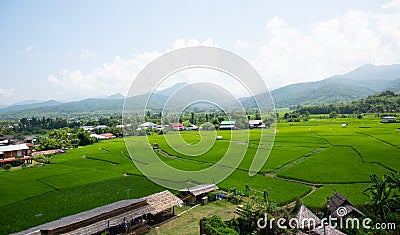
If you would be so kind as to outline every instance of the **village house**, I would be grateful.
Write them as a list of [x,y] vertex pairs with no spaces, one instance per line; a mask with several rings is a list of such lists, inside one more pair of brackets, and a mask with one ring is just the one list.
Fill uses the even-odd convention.
[[24,143],[30,144],[34,144],[38,138],[37,136],[26,136],[28,137],[24,138]]
[[[337,192],[335,192],[330,198],[328,204],[328,208],[332,217],[339,218],[347,216],[360,217],[365,216],[363,213],[354,206],[343,196]],[[338,210],[338,208],[346,208],[346,214],[342,216],[337,214]]]
[[296,214],[294,218],[297,224],[296,226],[297,226],[299,231],[298,231],[297,235],[307,235],[305,234],[322,235],[326,234],[333,235],[344,235],[346,234],[326,224],[322,225],[322,220],[320,219],[305,206],[301,204],[298,208]]
[[265,126],[262,125],[262,120],[249,120],[249,127],[250,129],[257,128],[262,128],[264,127],[265,129]]
[[87,211],[77,214],[65,217],[58,220],[54,221],[34,227],[15,234],[29,234],[34,235],[49,234],[104,234],[142,234],[148,232],[153,226],[171,218],[175,215],[174,206],[181,206],[183,202],[177,197],[167,190],[138,199],[132,199],[119,201]]
[[30,148],[25,144],[19,144],[17,145],[12,145],[0,146],[0,166],[4,166],[5,164],[9,164],[14,165],[14,161],[20,160],[23,162],[32,163],[32,156],[30,156],[31,152]]
[[193,124],[191,124],[184,129],[189,130],[198,130],[199,128],[199,127]]
[[222,130],[224,129],[227,130],[237,129],[236,125],[236,121],[222,121],[220,124],[219,129]]
[[172,129],[172,130],[176,131],[180,131],[185,129],[184,125],[181,123],[175,123],[171,125]]
[[396,117],[390,116],[384,116],[386,117],[382,117],[382,121],[380,122],[385,123],[395,123],[396,121]]
[[155,129],[157,128],[157,124],[156,124],[152,122],[146,122],[142,124],[140,124],[137,128],[137,130],[142,130],[151,129]]

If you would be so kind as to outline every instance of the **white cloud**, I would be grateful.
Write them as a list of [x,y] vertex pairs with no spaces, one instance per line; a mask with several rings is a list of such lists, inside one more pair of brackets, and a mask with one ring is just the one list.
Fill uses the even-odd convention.
[[80,53],[80,57],[83,58],[96,57],[98,55],[97,52],[98,51],[93,51],[86,49],[81,49]]
[[241,40],[237,40],[234,45],[236,49],[241,50],[249,50],[253,49],[253,46],[248,43],[245,42]]
[[[133,81],[136,76],[145,65],[162,54],[162,52],[155,51],[153,52],[147,52],[136,55],[129,59],[124,59],[117,56],[112,62],[104,64],[91,72],[86,74],[79,70],[71,71],[64,69],[61,71],[61,75],[48,75],[48,81],[52,88],[53,93],[51,98],[66,100],[73,98],[78,99],[89,97],[106,96],[115,93],[119,93],[126,94]],[[209,38],[203,42],[192,39],[187,40],[181,39],[175,41],[171,48],[167,49],[167,51],[189,46],[206,45],[215,45],[212,40]]]
[[28,52],[30,52],[37,46],[33,44],[34,45],[31,45],[25,48],[25,51]]
[[382,8],[385,9],[393,9],[400,10],[400,0],[394,0],[387,2],[382,5]]
[[0,88],[0,97],[9,97],[13,96],[15,90],[14,88],[8,89],[6,89]]
[[[266,36],[258,46],[239,40],[235,41],[234,46],[237,50],[245,53],[250,50],[257,51],[255,56],[248,59],[260,72],[269,86],[273,88],[293,83],[319,80],[337,74],[345,73],[357,67],[368,63],[377,64],[387,64],[400,63],[400,23],[400,1],[396,0],[382,5],[381,9],[374,12],[370,11],[350,10],[341,15],[300,28],[293,27],[282,18],[278,16],[271,19],[265,24],[265,30]],[[192,39],[178,39],[171,46],[164,51],[147,52],[136,55],[131,58],[124,58],[116,57],[113,61],[100,66],[89,73],[84,73],[79,70],[73,71],[62,70],[60,75],[49,75],[48,79],[54,93],[50,98],[62,99],[79,98],[107,95],[118,92],[126,93],[133,80],[140,70],[149,62],[163,53],[176,49],[191,46],[205,45],[210,46],[218,46],[209,38],[203,41]],[[92,56],[98,53],[82,48],[81,56]],[[172,85],[174,81],[173,79],[162,85]],[[192,74],[189,80],[201,76]],[[175,81],[181,81],[182,76],[176,76]]]
[[189,40],[182,39],[178,39],[173,43],[172,48],[170,48],[166,51],[169,51],[186,47],[199,46],[217,46],[219,45],[215,44],[211,38],[207,38],[207,39],[201,42],[201,41],[194,39],[187,39]]
[[287,24],[283,18],[275,17],[266,23],[267,36],[259,50],[258,56],[252,61],[271,87],[275,87],[299,82],[320,80],[334,74],[342,74],[366,63],[379,64],[387,64],[400,63],[400,23],[400,11],[386,11],[387,7],[392,9],[400,6],[399,1],[393,1],[382,6],[382,12],[365,12],[357,10],[349,10],[344,14],[309,26],[307,30],[301,31]]

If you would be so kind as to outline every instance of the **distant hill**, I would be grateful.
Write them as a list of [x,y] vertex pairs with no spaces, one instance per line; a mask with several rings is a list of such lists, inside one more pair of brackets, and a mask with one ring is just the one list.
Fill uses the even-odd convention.
[[32,104],[45,102],[46,101],[42,101],[34,99],[29,99],[31,100],[26,100],[18,102],[13,103],[12,105],[27,105]]
[[300,107],[297,111],[301,114],[309,113],[312,114],[328,114],[334,112],[341,114],[356,114],[372,112],[375,113],[391,113],[400,111],[400,95],[395,94],[390,91],[386,91],[381,93],[372,95],[364,99],[357,100],[350,103],[334,104],[329,105],[325,104],[313,106],[306,106]]
[[375,66],[369,64],[360,67],[346,74],[333,76],[320,81],[294,84],[279,88],[271,92],[274,99],[275,105],[278,108],[290,107],[293,108],[299,105],[313,105],[335,103],[349,102],[364,98],[370,95],[380,92],[388,90],[392,91],[396,93],[400,92],[400,64]]
[[51,100],[47,101],[38,103],[22,104],[9,106],[0,109],[0,115],[3,114],[12,113],[25,110],[38,108],[43,107],[51,107],[56,106],[62,104],[59,102],[54,100]]
[[112,100],[121,100],[125,99],[125,95],[124,97],[121,93],[116,93],[118,94],[114,94],[109,96],[103,99]]
[[[320,81],[294,84],[273,90],[271,93],[275,103],[275,107],[280,108],[314,105],[339,103],[355,101],[383,91],[389,90],[395,93],[400,93],[400,64],[378,66],[372,65],[364,65],[346,74],[333,76]],[[52,100],[43,102],[32,100],[19,104],[0,108],[0,118],[18,118],[35,116],[40,117],[44,116],[53,117],[63,116],[68,117],[121,115],[125,99],[123,95],[118,93],[104,98],[94,98],[71,102],[62,103],[57,101]],[[187,83],[178,83],[173,86],[157,92],[153,94],[148,102],[148,107],[155,109],[161,109],[172,93],[177,92],[170,109],[181,107],[191,101],[198,99],[210,99],[220,105],[227,105],[233,108],[236,101],[225,91],[206,84],[199,85],[199,84],[187,86]],[[147,102],[147,95],[141,95],[127,98],[126,108],[132,111],[137,110]],[[245,108],[254,108],[255,104],[254,99],[250,97],[245,97],[239,99]],[[266,94],[258,94],[261,96]]]

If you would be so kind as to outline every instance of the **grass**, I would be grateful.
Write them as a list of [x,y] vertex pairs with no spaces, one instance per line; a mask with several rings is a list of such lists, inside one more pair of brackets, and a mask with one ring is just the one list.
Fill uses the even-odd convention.
[[369,184],[326,184],[313,193],[305,197],[302,201],[307,207],[317,209],[324,209],[327,201],[327,195],[331,195],[335,192],[339,192],[344,196],[352,203],[356,206],[363,206],[368,199],[368,197],[363,194],[364,190],[369,187]]
[[360,159],[357,153],[352,148],[345,146],[333,146],[308,158],[304,161],[285,170],[280,172],[278,175],[283,177],[295,179],[313,183],[348,183],[369,182],[369,175],[373,173],[380,175],[389,173],[389,171],[381,166],[374,164],[363,162]]
[[[126,198],[126,190],[131,188],[130,198],[138,198],[164,189],[143,176],[130,157],[128,151],[136,164],[147,167],[151,171],[157,171],[162,176],[160,164],[148,158],[150,143],[158,143],[164,151],[177,158],[171,158],[158,154],[157,156],[165,163],[175,168],[187,171],[196,171],[205,169],[222,159],[227,152],[227,147],[231,145],[233,151],[229,152],[225,164],[230,164],[243,156],[238,168],[218,185],[224,189],[236,188],[244,192],[246,183],[258,194],[267,189],[268,199],[282,205],[304,196],[303,200],[306,205],[312,208],[321,208],[329,197],[336,191],[348,197],[350,201],[357,205],[363,205],[368,199],[361,193],[368,185],[369,175],[375,173],[379,175],[395,170],[400,170],[400,133],[396,130],[400,124],[381,124],[377,118],[367,117],[360,119],[318,119],[292,124],[282,122],[277,125],[274,147],[260,141],[261,134],[259,130],[204,132],[204,134],[196,131],[170,132],[166,140],[164,135],[149,135],[149,140],[145,137],[127,137],[128,149],[123,139],[103,141],[92,145],[70,150],[65,154],[56,156],[52,160],[55,164],[0,173],[0,234],[16,232],[26,228]],[[193,223],[186,221],[174,227],[174,234],[184,233],[185,229],[191,227],[198,228],[198,221],[204,216],[200,214],[221,210],[224,206],[210,205],[197,215],[194,208],[192,218],[197,218]],[[265,164],[261,166],[261,171],[251,178],[248,173],[257,149],[271,153]],[[311,187],[304,182],[324,184],[310,195]],[[273,177],[273,175],[303,181],[297,182]],[[188,180],[174,174],[173,179],[184,182]],[[215,140],[215,135],[223,135],[223,140]],[[266,130],[267,136],[271,137],[271,130]],[[348,123],[348,127],[342,127],[341,123]],[[274,174],[266,177],[265,172]],[[160,233],[167,231],[160,227]],[[37,213],[44,215],[36,217]]]
[[224,200],[225,201],[216,201],[208,204],[204,206],[198,206],[190,210],[183,215],[177,218],[150,231],[150,235],[162,234],[171,235],[196,235],[200,233],[199,222],[204,217],[210,217],[214,215],[220,216],[222,220],[228,220],[235,216],[234,211],[236,209],[236,205],[231,203]]
[[[143,197],[156,192],[162,191],[164,189],[142,176],[126,176],[88,184],[65,188],[58,190],[49,192],[30,198],[6,205],[1,207],[0,220],[0,234],[6,234],[23,230],[40,224],[83,211],[114,202],[120,200],[127,199],[127,194],[126,190],[130,188],[130,198],[136,198]],[[37,214],[43,214],[38,218]]]

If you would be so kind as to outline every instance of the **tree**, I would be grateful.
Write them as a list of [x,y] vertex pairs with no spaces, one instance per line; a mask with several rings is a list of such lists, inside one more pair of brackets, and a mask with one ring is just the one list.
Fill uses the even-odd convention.
[[260,120],[261,119],[261,115],[259,110],[256,110],[255,118],[256,120]]
[[84,146],[89,145],[95,142],[97,142],[97,139],[93,137],[90,137],[90,133],[89,132],[82,129],[79,129],[76,135],[79,140],[79,146]]
[[372,185],[368,188],[364,190],[364,194],[368,196],[370,199],[369,205],[373,207],[374,211],[384,220],[386,220],[388,215],[395,204],[395,199],[392,194],[392,189],[388,182],[388,176],[384,175],[382,178],[378,178],[376,174],[372,174],[374,175],[370,175]]
[[329,113],[329,118],[336,118],[338,114],[337,113],[336,111],[331,111],[333,112]]
[[191,113],[191,117],[190,121],[192,124],[196,124],[195,121],[195,112],[192,111]]

